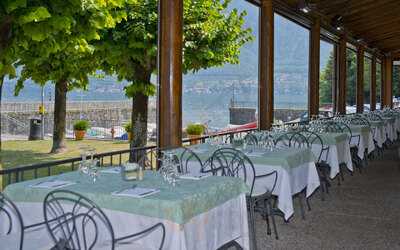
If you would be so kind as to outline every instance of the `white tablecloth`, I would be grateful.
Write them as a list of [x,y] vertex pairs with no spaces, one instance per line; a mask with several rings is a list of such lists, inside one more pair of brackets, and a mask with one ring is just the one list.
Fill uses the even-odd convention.
[[[360,159],[364,159],[364,153],[366,149],[368,154],[375,150],[375,144],[374,144],[372,131],[368,131],[370,132],[364,132],[360,133],[358,132],[354,132],[353,135],[356,136],[360,135],[360,141],[357,154]],[[358,137],[353,137],[351,141],[352,144],[357,144],[358,142]]]
[[[323,151],[321,158],[324,161],[330,166],[330,178],[333,179],[340,171],[340,164],[344,163],[349,170],[353,172],[353,166],[351,156],[350,147],[347,139],[334,145],[329,145],[329,151]],[[319,153],[321,149],[321,145],[317,144],[313,144],[312,146],[312,150],[317,159]]]
[[[249,236],[246,200],[244,193],[237,198],[230,200],[219,206],[212,209],[207,212],[194,217],[190,221],[183,225],[177,224],[173,222],[161,219],[112,210],[103,210],[112,223],[116,237],[120,237],[138,232],[161,221],[166,226],[166,237],[163,249],[201,250],[206,249],[214,250],[226,243],[232,240],[236,240],[244,249],[249,249]],[[19,207],[26,225],[39,222],[43,220],[43,205],[40,203],[29,203],[19,202],[15,204]],[[136,246],[122,245],[116,249],[149,249],[158,249],[161,237],[161,231],[157,230],[147,236],[135,241]],[[32,244],[26,241],[24,250],[41,250],[36,248],[31,248]],[[41,237],[41,241],[51,241],[51,237]],[[0,249],[4,250],[13,248],[7,248],[0,243]],[[36,232],[27,232],[28,235]]]
[[387,139],[385,126],[381,126],[377,127],[374,127],[373,129],[373,133],[374,139],[377,143],[377,146],[381,148]]
[[[293,203],[293,195],[297,194],[306,188],[306,196],[308,197],[319,187],[320,183],[318,173],[314,162],[309,162],[297,167],[292,168],[288,171],[280,166],[264,165],[255,165],[256,174],[258,175],[268,173],[276,170],[278,174],[277,184],[273,193],[275,195],[278,197],[278,207],[284,214],[285,221],[287,220],[292,216],[294,212]],[[255,185],[255,189],[263,189],[266,183],[256,182]]]
[[396,123],[393,123],[387,122],[385,126],[385,130],[387,137],[387,139],[393,142],[393,141],[397,140],[397,130],[395,124]]

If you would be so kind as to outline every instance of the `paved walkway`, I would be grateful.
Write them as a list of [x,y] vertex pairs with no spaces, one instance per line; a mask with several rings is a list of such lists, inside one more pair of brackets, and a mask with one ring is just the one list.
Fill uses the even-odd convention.
[[321,201],[319,190],[310,198],[312,210],[306,213],[306,220],[301,220],[297,199],[295,208],[296,213],[289,223],[284,223],[282,219],[278,218],[278,226],[279,240],[275,239],[274,235],[266,235],[266,223],[259,216],[256,224],[258,249],[368,249],[400,249],[400,161],[397,155],[397,148],[387,149],[382,160],[371,161],[361,175],[358,171],[352,176],[346,174],[341,186],[338,186],[336,181],[332,182],[330,192],[325,201]]

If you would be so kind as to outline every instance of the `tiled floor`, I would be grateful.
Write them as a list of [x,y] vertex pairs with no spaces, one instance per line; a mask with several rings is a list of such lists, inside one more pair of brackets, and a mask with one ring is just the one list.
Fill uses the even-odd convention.
[[400,161],[397,155],[397,149],[393,147],[385,151],[383,160],[370,161],[363,173],[355,172],[354,176],[345,173],[345,180],[339,187],[336,180],[332,182],[330,192],[325,201],[321,201],[319,190],[310,198],[312,210],[306,212],[306,219],[302,221],[299,211],[297,200],[295,200],[295,206],[296,213],[289,223],[284,223],[282,219],[278,218],[278,225],[279,241],[274,236],[266,235],[266,223],[259,216],[256,223],[258,249],[364,249],[400,249]]

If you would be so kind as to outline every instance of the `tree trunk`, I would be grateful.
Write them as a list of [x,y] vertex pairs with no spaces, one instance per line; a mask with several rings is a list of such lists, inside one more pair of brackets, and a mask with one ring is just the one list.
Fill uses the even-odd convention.
[[2,135],[2,116],[1,118],[2,110],[2,104],[1,106],[2,100],[2,96],[4,80],[4,75],[0,76],[0,153],[2,150],[2,137],[1,139]]
[[[143,147],[147,145],[147,134],[148,112],[148,101],[149,97],[142,93],[138,93],[133,97],[132,104],[132,111],[131,118],[133,134],[133,139],[130,144],[130,149],[137,147]],[[146,72],[145,70],[141,71],[136,70],[136,76],[138,77],[137,81],[138,80],[147,84],[150,84],[151,72]],[[138,161],[143,160],[144,152],[135,152],[131,151],[130,161]]]
[[66,149],[65,141],[66,115],[66,106],[67,92],[68,82],[65,80],[61,80],[56,83],[55,90],[54,116],[53,144],[51,151],[51,153],[57,153],[64,152]]

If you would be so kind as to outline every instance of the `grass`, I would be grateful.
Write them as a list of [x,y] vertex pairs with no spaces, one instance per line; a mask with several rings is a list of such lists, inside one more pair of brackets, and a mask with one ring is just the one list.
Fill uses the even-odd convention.
[[67,148],[67,152],[56,154],[49,154],[52,144],[52,140],[46,140],[42,141],[4,141],[2,147],[2,151],[0,154],[2,166],[4,169],[19,166],[31,164],[40,163],[71,158],[80,156],[81,148],[84,147],[88,147],[96,149],[96,153],[101,153],[129,149],[129,143],[121,141],[110,141],[88,140],[77,141],[73,140],[66,140]]
[[[121,150],[129,149],[129,143],[125,141],[111,141],[89,140],[76,141],[74,140],[66,140],[67,148],[67,152],[56,154],[49,154],[53,142],[49,140],[43,141],[7,141],[3,142],[3,147],[0,153],[0,168],[6,169],[25,165],[36,164],[71,158],[79,157],[81,152],[81,147],[87,147],[94,148],[97,153],[102,153]],[[0,176],[0,191],[9,183],[13,183],[17,181],[26,180],[52,175],[56,175],[65,172],[71,171],[72,164],[65,164],[50,168],[42,168],[36,171],[31,170],[20,172],[18,176],[16,174],[3,176]],[[129,154],[124,154],[120,157],[122,162],[126,162],[129,158]],[[119,155],[115,155],[113,158],[113,165],[119,164]],[[111,161],[111,157],[106,157],[103,162],[106,167]],[[154,155],[150,154],[147,155],[155,160]],[[75,171],[78,167],[78,162],[74,167]]]

